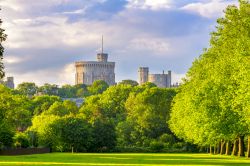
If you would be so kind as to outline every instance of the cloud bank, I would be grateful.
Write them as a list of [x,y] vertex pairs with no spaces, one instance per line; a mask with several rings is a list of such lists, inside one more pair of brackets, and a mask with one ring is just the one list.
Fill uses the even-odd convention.
[[238,4],[234,1],[218,0],[195,0],[193,1],[185,0],[178,2],[171,0],[91,0],[87,1],[77,0],[45,0],[41,1],[27,0],[0,0],[0,6],[2,7],[1,16],[4,22],[3,26],[8,34],[8,40],[4,43],[5,49],[5,63],[7,76],[13,75],[17,84],[24,81],[33,81],[40,85],[45,83],[64,84],[74,84],[74,62],[80,60],[95,60],[97,51],[101,45],[101,36],[104,35],[104,48],[105,52],[109,53],[109,61],[116,61],[116,82],[120,81],[124,79],[132,79],[137,80],[137,71],[140,66],[148,66],[153,73],[160,73],[164,70],[172,70],[174,73],[173,82],[181,81],[181,76],[183,76],[191,65],[194,58],[199,56],[204,47],[208,47],[209,34],[214,28],[216,18],[222,16],[224,8],[230,4]]

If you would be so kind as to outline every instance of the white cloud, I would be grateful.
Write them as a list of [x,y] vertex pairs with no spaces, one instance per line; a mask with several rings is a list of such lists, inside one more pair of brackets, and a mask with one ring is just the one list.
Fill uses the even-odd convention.
[[202,16],[205,17],[210,18],[214,18],[221,17],[223,14],[223,10],[229,5],[233,4],[237,4],[237,1],[233,1],[215,0],[211,0],[208,2],[202,2],[192,3],[188,4],[181,8],[183,10],[185,10],[193,13],[197,13]]
[[[177,38],[170,37],[165,34],[157,34],[158,26],[152,32],[143,26],[147,26],[149,21],[143,15],[137,14],[137,10],[133,10],[126,8],[113,17],[111,17],[107,20],[100,20],[83,18],[69,22],[69,14],[84,14],[85,8],[70,11],[70,8],[65,11],[46,13],[41,12],[51,6],[63,3],[89,2],[103,3],[106,0],[92,0],[88,1],[74,0],[45,0],[41,1],[35,0],[0,0],[0,5],[4,1],[5,8],[1,11],[4,21],[3,25],[8,35],[8,40],[4,43],[6,50],[5,60],[6,64],[6,72],[8,76],[14,75],[17,84],[26,81],[33,81],[40,85],[47,82],[61,85],[68,83],[73,84],[75,71],[74,64],[75,60],[95,60],[95,51],[100,45],[100,39],[102,34],[104,35],[105,49],[110,55],[110,59],[118,64],[116,67],[116,77],[118,82],[122,78],[130,79],[137,79],[137,69],[139,65],[144,65],[153,64],[152,68],[156,68],[159,66],[171,65],[173,56],[181,59],[191,47],[192,41],[201,41],[198,33],[197,40],[192,39],[188,40],[181,36]],[[174,1],[166,0],[129,0],[129,8],[135,8],[157,10],[169,9]],[[38,7],[42,14],[40,15],[32,14]],[[167,27],[163,31],[168,31]],[[145,58],[140,58],[142,54]],[[178,80],[178,78],[172,80]]]
[[3,61],[4,61],[5,64],[16,64],[22,62],[24,59],[14,56],[8,56],[6,57],[5,57]]
[[170,73],[172,74],[172,84],[181,83],[182,83],[182,79],[185,78],[185,74],[179,74],[174,72]]
[[128,46],[128,50],[132,50],[131,49],[144,52],[148,52],[148,51],[154,54],[159,55],[166,55],[166,54],[169,50],[170,45],[168,40],[163,38],[156,38],[152,36],[150,37],[141,37],[135,38],[131,40],[129,45]]
[[172,0],[127,0],[128,2],[127,8],[128,6],[128,8],[132,8],[149,9],[154,10],[167,9],[171,8],[172,2]]

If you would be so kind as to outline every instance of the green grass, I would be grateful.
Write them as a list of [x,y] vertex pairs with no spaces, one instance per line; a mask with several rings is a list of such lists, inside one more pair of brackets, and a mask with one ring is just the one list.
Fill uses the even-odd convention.
[[107,165],[122,166],[137,166],[135,165],[144,166],[152,166],[156,165],[161,166],[165,165],[176,166],[181,166],[185,165],[190,166],[250,166],[250,159],[233,157],[229,156],[212,155],[206,154],[158,154],[124,153],[110,153],[106,154],[100,153],[99,154],[95,153],[77,153],[73,154],[69,153],[52,153],[50,154],[29,155],[17,156],[0,156],[0,165],[6,165],[10,166],[14,165],[31,166],[49,166],[53,165],[72,166],[85,166],[92,165],[103,166]]

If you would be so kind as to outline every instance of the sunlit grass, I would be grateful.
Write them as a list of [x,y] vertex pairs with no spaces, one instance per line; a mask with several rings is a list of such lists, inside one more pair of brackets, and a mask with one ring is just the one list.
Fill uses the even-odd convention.
[[74,166],[92,165],[103,166],[109,165],[122,166],[153,166],[155,165],[162,166],[166,165],[181,166],[189,165],[188,166],[250,166],[250,160],[243,158],[234,157],[228,156],[215,155],[203,154],[156,154],[158,153],[153,154],[131,153],[128,154],[126,153],[77,153],[73,154],[69,153],[52,153],[50,154],[31,155],[15,156],[0,156],[0,165],[9,166],[13,165],[34,166],[47,166],[51,165]]

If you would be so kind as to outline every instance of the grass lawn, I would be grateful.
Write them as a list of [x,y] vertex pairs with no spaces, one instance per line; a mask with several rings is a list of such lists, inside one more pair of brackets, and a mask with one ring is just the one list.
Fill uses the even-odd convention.
[[141,165],[150,166],[157,165],[161,166],[166,165],[181,166],[185,165],[190,166],[250,166],[250,159],[233,157],[229,156],[223,156],[217,155],[215,156],[207,154],[155,154],[119,153],[108,154],[98,153],[100,154],[94,153],[93,154],[87,153],[77,153],[73,154],[69,153],[53,153],[49,154],[30,155],[18,156],[0,156],[0,165],[6,165],[10,166],[14,165],[31,166],[47,166],[51,165],[76,166],[92,165],[103,166],[107,165],[122,166],[132,166]]

